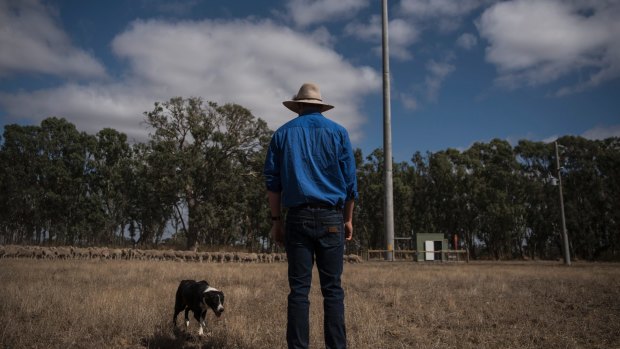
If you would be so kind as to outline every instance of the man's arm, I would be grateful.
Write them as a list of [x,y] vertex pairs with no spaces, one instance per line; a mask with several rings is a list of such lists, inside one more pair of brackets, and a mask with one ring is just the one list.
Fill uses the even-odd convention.
[[354,200],[350,200],[345,202],[343,216],[345,231],[345,239],[349,241],[350,240],[352,239],[353,231],[353,227],[352,222],[354,206]]
[[[271,236],[278,244],[284,244],[283,218],[281,215],[281,192],[267,191],[272,220]],[[279,217],[277,220],[273,220],[275,217]]]

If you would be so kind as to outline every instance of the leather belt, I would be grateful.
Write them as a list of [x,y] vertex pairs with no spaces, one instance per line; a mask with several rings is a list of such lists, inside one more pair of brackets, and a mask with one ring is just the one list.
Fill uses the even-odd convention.
[[307,208],[316,209],[322,209],[340,211],[341,209],[340,207],[336,206],[318,203],[308,203],[293,207],[296,209],[303,209]]

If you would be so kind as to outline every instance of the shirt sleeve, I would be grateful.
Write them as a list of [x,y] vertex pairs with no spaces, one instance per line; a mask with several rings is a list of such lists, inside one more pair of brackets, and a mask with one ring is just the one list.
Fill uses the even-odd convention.
[[356,200],[358,199],[358,194],[356,172],[356,168],[355,159],[347,130],[343,130],[342,148],[342,152],[340,160],[340,164],[342,172],[344,176],[346,187],[346,197],[345,201]]
[[280,152],[277,146],[275,133],[272,138],[268,149],[264,166],[264,172],[263,172],[265,179],[266,187],[268,191],[280,193],[282,189],[280,171]]

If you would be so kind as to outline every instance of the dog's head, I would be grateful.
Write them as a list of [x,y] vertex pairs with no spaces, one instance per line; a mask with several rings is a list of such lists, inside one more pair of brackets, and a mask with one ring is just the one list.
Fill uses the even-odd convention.
[[224,312],[224,293],[216,289],[209,287],[203,294],[203,300],[204,304],[212,309],[217,317],[221,316],[222,312]]

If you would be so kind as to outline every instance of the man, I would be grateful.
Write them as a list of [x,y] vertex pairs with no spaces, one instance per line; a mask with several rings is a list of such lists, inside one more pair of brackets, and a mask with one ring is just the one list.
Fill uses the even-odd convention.
[[[344,239],[351,240],[353,231],[352,220],[354,201],[358,196],[355,169],[355,161],[347,131],[340,125],[324,117],[322,113],[334,107],[323,103],[318,85],[307,83],[302,85],[297,95],[283,105],[299,115],[274,132],[266,158],[264,172],[273,224],[271,233],[276,242],[285,244],[288,262],[288,277],[290,289],[287,314],[287,338],[288,348],[309,348],[309,293],[315,256],[323,297],[325,346],[330,349],[346,348],[346,335],[344,313],[344,292],[341,286],[341,276],[343,269]],[[288,208],[284,228],[282,222],[281,207]]]

